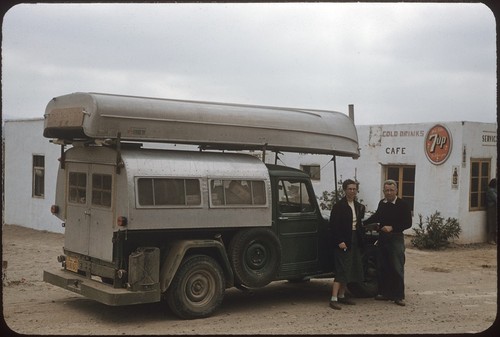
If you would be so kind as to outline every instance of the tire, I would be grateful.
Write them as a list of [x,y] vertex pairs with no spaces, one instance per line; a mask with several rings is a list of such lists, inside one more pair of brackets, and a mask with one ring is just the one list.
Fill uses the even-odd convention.
[[279,271],[281,262],[281,245],[276,235],[271,230],[263,228],[252,228],[238,232],[231,241],[229,248],[229,257],[235,277],[235,284],[240,284],[250,288],[257,288],[265,286],[275,279]]
[[209,317],[219,307],[223,300],[225,288],[225,281],[223,271],[215,259],[204,255],[195,255],[186,258],[182,263],[176,273],[167,292],[166,300],[171,311],[180,318],[189,319]]
[[347,283],[347,287],[349,291],[353,296],[361,298],[370,297],[375,297],[378,292],[377,265],[377,246],[369,245],[364,248],[362,259],[364,275],[364,282]]

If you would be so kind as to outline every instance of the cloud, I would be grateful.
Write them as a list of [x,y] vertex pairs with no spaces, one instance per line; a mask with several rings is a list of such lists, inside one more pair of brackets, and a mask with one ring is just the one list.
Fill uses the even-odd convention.
[[171,4],[25,4],[15,6],[4,16],[2,56],[3,89],[2,108],[4,114],[26,117],[42,116],[46,104],[52,97],[78,91],[90,91],[159,97],[327,109],[347,112],[347,104],[355,104],[357,122],[361,124],[408,123],[440,120],[465,120],[494,121],[496,112],[496,45],[495,18],[487,7],[481,4],[417,4],[257,3]]

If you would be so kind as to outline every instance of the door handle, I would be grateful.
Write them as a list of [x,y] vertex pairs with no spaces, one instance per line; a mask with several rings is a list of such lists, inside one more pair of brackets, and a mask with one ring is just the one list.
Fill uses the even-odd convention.
[[282,220],[287,220],[290,218],[286,217],[280,217],[277,219]]

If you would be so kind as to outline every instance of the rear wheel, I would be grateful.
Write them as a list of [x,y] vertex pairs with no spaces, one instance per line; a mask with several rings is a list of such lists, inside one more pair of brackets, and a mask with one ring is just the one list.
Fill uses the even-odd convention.
[[225,288],[225,281],[223,272],[217,261],[208,256],[202,255],[195,255],[186,258],[177,271],[167,291],[167,302],[173,313],[182,318],[188,319],[208,317],[219,307],[223,299]]

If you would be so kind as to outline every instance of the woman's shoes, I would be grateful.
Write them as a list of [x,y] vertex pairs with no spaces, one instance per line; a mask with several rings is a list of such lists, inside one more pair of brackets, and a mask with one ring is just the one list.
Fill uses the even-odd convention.
[[330,301],[329,304],[330,308],[334,309],[335,310],[340,310],[342,309],[338,302],[339,301]]

